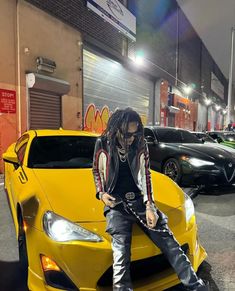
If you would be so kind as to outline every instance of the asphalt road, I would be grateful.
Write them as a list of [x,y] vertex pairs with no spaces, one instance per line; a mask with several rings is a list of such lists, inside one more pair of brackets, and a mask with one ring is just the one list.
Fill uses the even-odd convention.
[[[235,187],[233,190],[211,191],[207,193],[200,193],[194,200],[201,243],[207,251],[208,257],[201,266],[198,273],[201,278],[209,281],[211,291],[235,291]],[[26,291],[27,289],[24,282],[21,279],[21,273],[19,269],[17,244],[15,237],[15,232],[5,193],[3,189],[2,179],[0,177],[0,291]],[[167,290],[175,291],[179,291],[183,288],[179,285]]]

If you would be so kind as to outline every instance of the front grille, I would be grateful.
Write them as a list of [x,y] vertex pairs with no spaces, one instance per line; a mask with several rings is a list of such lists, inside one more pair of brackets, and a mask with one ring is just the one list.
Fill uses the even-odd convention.
[[235,170],[234,166],[231,162],[226,164],[225,163],[224,170],[225,176],[228,182],[230,182],[233,178],[235,174]]
[[[166,257],[162,254],[156,256],[144,259],[131,262],[131,266],[130,268],[132,281],[134,282],[138,280],[145,279],[152,276],[162,272],[172,267],[170,265]],[[97,284],[101,287],[104,286],[102,287],[112,286],[112,281],[113,271],[111,266],[102,276],[99,280]],[[187,254],[188,250],[188,244],[185,244],[181,246],[181,247],[185,254]]]

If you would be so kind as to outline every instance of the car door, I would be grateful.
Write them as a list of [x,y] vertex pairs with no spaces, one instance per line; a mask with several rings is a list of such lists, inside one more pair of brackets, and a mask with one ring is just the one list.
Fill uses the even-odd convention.
[[13,206],[15,207],[20,198],[19,196],[22,191],[23,186],[28,182],[28,179],[25,173],[23,163],[24,165],[25,154],[29,139],[29,136],[30,135],[26,134],[19,138],[15,146],[15,152],[18,158],[19,165],[18,166],[12,165],[12,170],[9,178],[10,192],[12,198]]
[[[160,172],[162,172],[162,169],[166,161],[171,158],[175,158],[178,159],[178,157],[181,153],[180,148],[179,150],[178,144],[182,144],[182,139],[180,131],[170,128],[156,128],[156,126],[153,130],[149,128],[145,128],[144,131],[145,138],[148,144],[149,151],[150,155],[150,162],[151,168]],[[154,142],[151,141],[154,139]]]

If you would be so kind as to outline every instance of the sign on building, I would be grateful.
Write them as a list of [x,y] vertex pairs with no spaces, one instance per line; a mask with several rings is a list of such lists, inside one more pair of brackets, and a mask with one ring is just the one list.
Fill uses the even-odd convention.
[[104,19],[111,24],[126,36],[135,42],[136,38],[136,17],[123,5],[117,0],[87,0],[87,7],[92,10]]
[[211,90],[215,92],[221,99],[224,99],[224,87],[223,85],[213,72],[211,72]]
[[11,90],[1,89],[0,90],[0,113],[16,113],[16,92]]

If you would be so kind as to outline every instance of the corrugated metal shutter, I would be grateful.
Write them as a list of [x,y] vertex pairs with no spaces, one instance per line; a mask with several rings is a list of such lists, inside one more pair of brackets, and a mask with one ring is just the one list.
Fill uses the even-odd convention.
[[114,111],[117,107],[121,108],[130,107],[134,108],[148,123],[149,109],[149,103],[152,97],[153,99],[154,85],[152,81],[128,70],[119,63],[100,55],[84,50],[83,54],[84,82],[84,107],[85,111],[89,105],[93,103],[99,109],[106,105],[110,111]]
[[203,131],[207,129],[207,107],[203,104],[199,102],[198,105],[198,109],[197,126],[197,130],[199,131]]
[[61,96],[55,94],[55,93],[30,89],[29,92],[30,96],[29,111],[29,129],[58,129],[61,125]]

